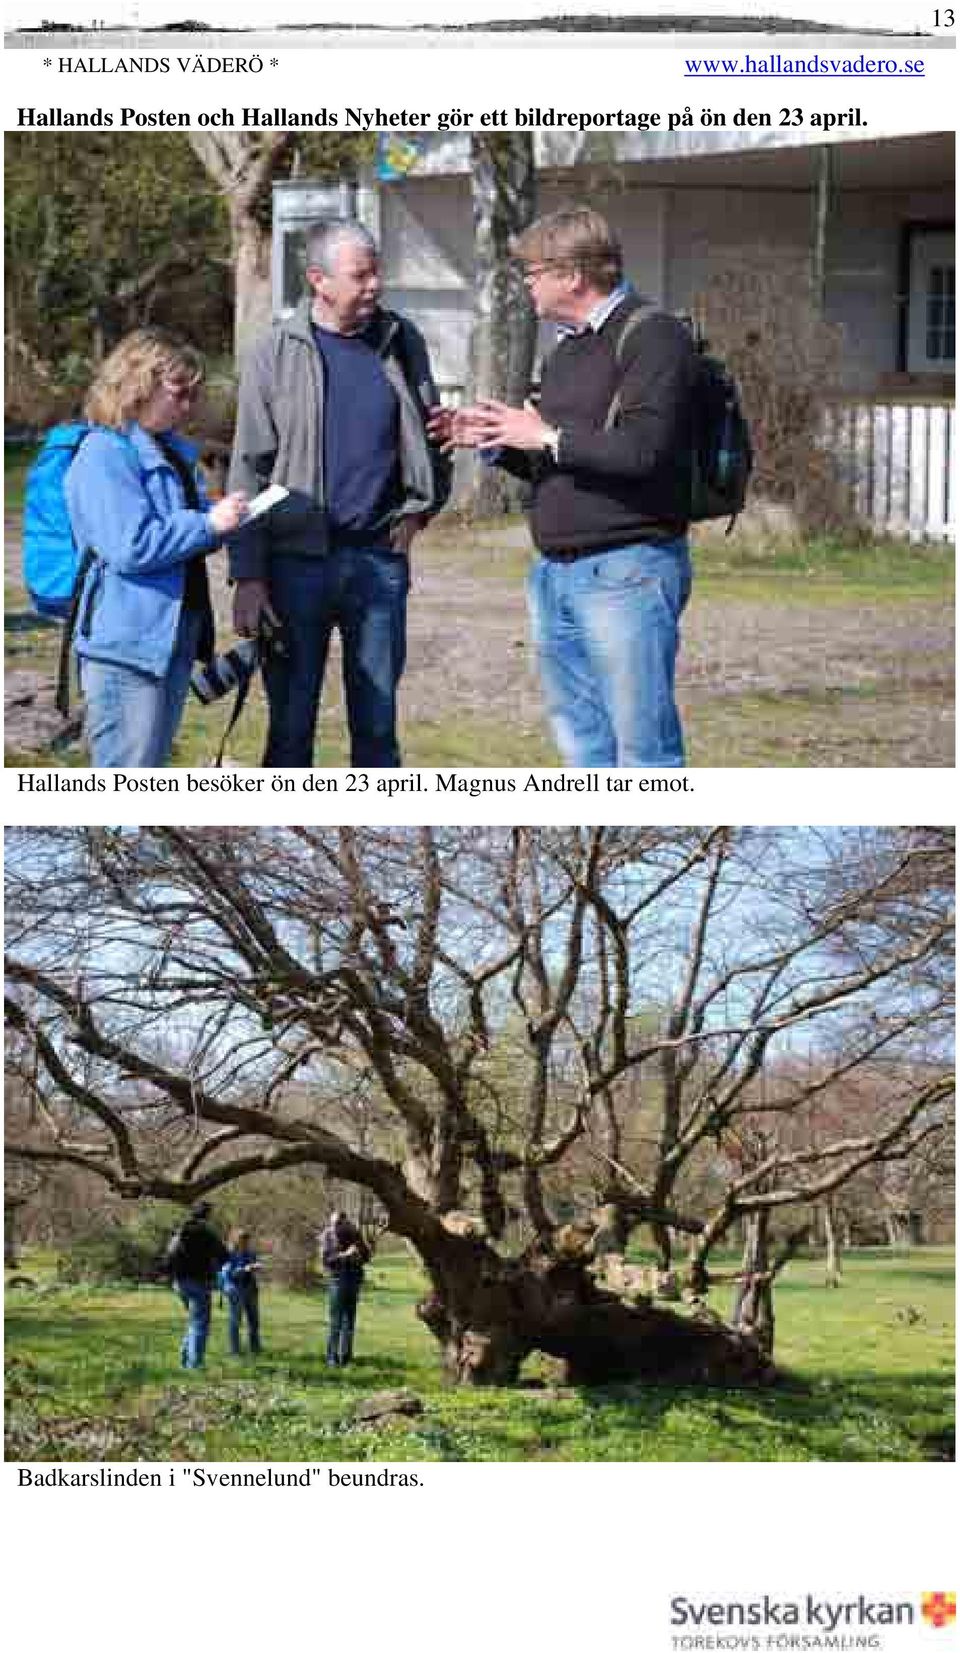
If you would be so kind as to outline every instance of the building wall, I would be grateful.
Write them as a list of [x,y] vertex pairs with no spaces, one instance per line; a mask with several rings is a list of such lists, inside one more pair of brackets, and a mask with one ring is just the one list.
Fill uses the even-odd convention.
[[472,219],[468,184],[462,177],[410,178],[380,190],[378,200],[380,241],[387,302],[411,317],[423,331],[430,346],[435,376],[442,389],[463,385],[468,377],[469,343],[474,314],[472,291]]
[[[896,370],[900,232],[905,222],[937,218],[952,220],[954,203],[948,191],[843,192],[834,200],[827,233],[826,315],[845,328],[845,377],[850,390],[870,392],[880,376]],[[668,219],[668,303],[673,308],[686,309],[709,277],[710,270],[756,246],[781,248],[789,258],[808,257],[813,233],[811,197],[801,192],[690,189],[671,190]]]
[[876,375],[896,372],[900,237],[906,223],[932,220],[954,222],[954,192],[941,189],[841,195],[831,234],[827,302],[828,316],[843,325],[848,343],[849,383],[855,389],[871,389]]
[[[792,257],[808,257],[813,235],[811,194],[797,190],[671,186],[644,187],[629,182],[625,187],[590,188],[589,202],[608,215],[621,231],[628,269],[639,288],[670,308],[686,309],[709,278],[711,269],[758,246],[776,245]],[[408,313],[424,330],[432,349],[439,383],[447,389],[463,385],[468,377],[468,352],[473,313],[471,270],[472,226],[468,181],[462,176],[411,178],[378,191],[376,203],[389,302]],[[827,240],[827,315],[845,327],[847,380],[850,390],[868,392],[896,367],[898,263],[901,226],[910,220],[953,219],[953,199],[948,190],[843,192],[834,200]],[[544,212],[578,197],[573,173],[568,181],[543,183],[539,205]]]

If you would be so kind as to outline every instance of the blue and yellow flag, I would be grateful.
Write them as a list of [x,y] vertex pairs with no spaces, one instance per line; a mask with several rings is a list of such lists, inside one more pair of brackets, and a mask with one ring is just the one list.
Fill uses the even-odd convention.
[[378,179],[386,182],[398,180],[408,175],[415,167],[423,152],[425,140],[421,138],[388,134],[380,134],[377,139],[376,168]]

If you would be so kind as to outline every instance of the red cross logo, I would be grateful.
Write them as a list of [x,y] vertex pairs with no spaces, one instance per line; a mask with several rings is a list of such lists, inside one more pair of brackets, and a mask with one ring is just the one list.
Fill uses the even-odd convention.
[[956,1618],[956,1597],[955,1593],[934,1592],[924,1594],[921,1599],[922,1616],[929,1625],[936,1628],[942,1628],[954,1622]]

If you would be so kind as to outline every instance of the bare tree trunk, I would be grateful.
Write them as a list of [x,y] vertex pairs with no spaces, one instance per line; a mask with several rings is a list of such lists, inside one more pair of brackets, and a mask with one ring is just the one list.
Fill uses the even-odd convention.
[[824,1233],[826,1246],[825,1279],[825,1286],[835,1288],[840,1286],[842,1273],[841,1252],[841,1239],[833,1202],[828,1199],[823,1206]]
[[[118,337],[112,288],[102,264],[96,263],[90,271],[92,301],[90,313],[91,329],[91,355],[94,366],[98,368]],[[103,239],[103,202],[92,202],[90,210],[95,244],[101,244]]]
[[656,1248],[658,1269],[665,1274],[671,1272],[673,1261],[673,1237],[671,1229],[666,1224],[654,1222],[651,1226],[652,1237]]
[[772,1352],[775,1334],[775,1322],[773,1300],[773,1285],[770,1271],[769,1210],[761,1209],[749,1214],[746,1219],[742,1269],[743,1278],[738,1291],[732,1323],[743,1334],[753,1334],[768,1354]]
[[270,324],[271,315],[271,228],[272,186],[294,147],[295,134],[279,130],[266,137],[245,133],[191,133],[190,144],[226,200],[230,225],[235,285],[234,339],[237,361],[257,334]]
[[242,203],[231,204],[230,218],[235,284],[234,335],[235,358],[239,362],[247,348],[257,336],[270,326],[272,311],[271,250],[271,232],[248,213]]
[[[471,157],[477,312],[471,342],[469,398],[490,397],[519,405],[528,394],[536,341],[536,319],[519,269],[510,259],[510,239],[529,225],[534,216],[536,187],[532,134],[473,135]],[[465,503],[476,517],[494,516],[517,507],[517,485],[495,468],[478,464]]]
[[590,1385],[628,1379],[712,1385],[763,1382],[773,1376],[770,1362],[752,1332],[742,1334],[713,1316],[688,1316],[648,1302],[630,1303],[600,1288],[588,1267],[532,1250],[519,1259],[503,1260],[483,1241],[451,1237],[439,1247],[434,1239],[424,1247],[433,1290],[418,1307],[418,1314],[441,1344],[444,1367],[456,1382],[473,1385],[504,1385],[516,1382],[524,1358],[536,1349],[564,1361],[569,1382]]

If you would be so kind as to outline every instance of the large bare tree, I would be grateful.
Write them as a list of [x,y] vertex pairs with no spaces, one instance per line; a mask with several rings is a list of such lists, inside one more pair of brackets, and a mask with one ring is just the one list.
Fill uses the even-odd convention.
[[[368,1191],[422,1259],[431,1287],[419,1310],[461,1381],[510,1381],[533,1349],[563,1358],[576,1381],[635,1374],[686,1381],[756,1378],[768,1370],[773,1316],[761,1312],[776,1273],[797,1240],[788,1218],[880,1161],[905,1157],[944,1127],[950,1101],[952,845],[920,833],[709,828],[437,829],[340,828],[160,829],[20,831],[8,835],[6,882],[8,1065],[31,1107],[19,1110],[7,1152],[23,1163],[80,1165],[123,1196],[192,1200],[251,1172],[312,1163]],[[746,1227],[755,1233],[734,1325],[707,1308],[715,1253]],[[664,1275],[680,1275],[694,1304],[673,1309],[638,1289],[623,1252],[636,1234],[654,1238]],[[883,1070],[882,1096],[859,1108],[850,1076]]]

